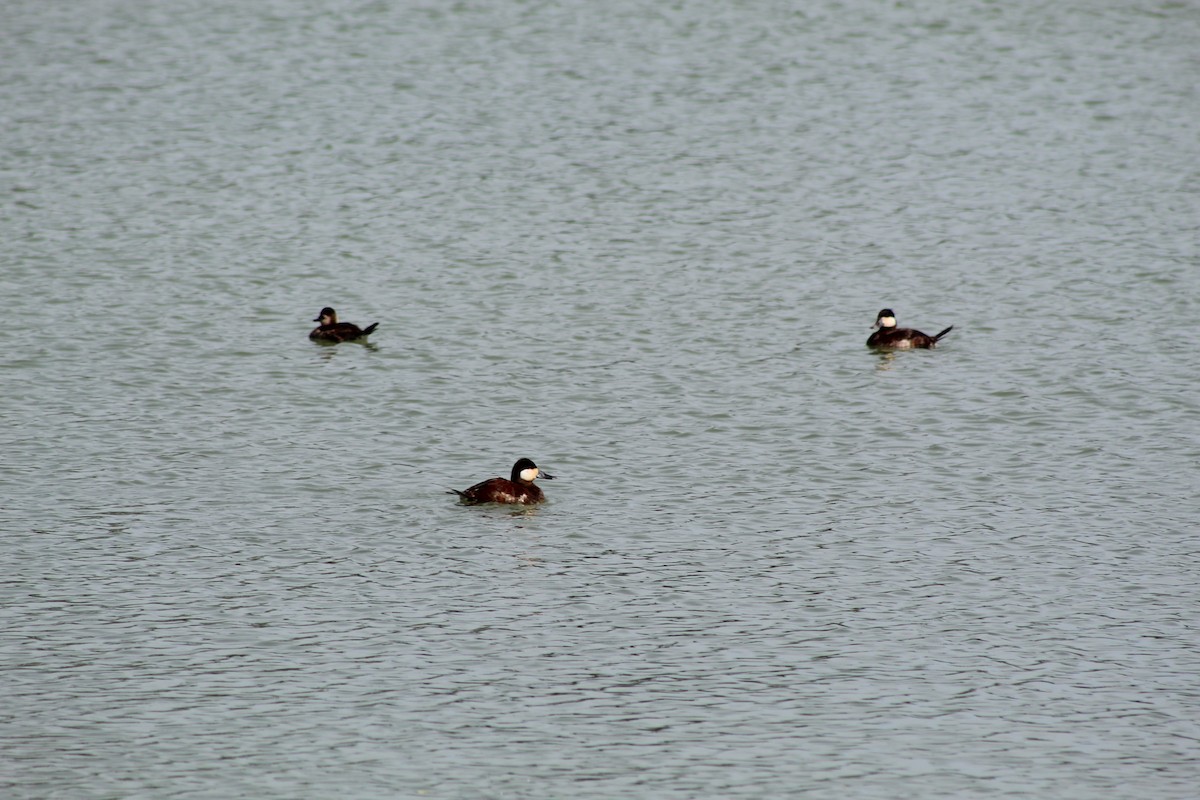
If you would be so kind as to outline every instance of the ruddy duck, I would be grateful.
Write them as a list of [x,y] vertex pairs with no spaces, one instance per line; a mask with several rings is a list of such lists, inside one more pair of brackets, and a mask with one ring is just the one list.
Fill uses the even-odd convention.
[[884,309],[879,312],[874,327],[879,328],[867,339],[867,346],[874,348],[902,349],[913,348],[934,348],[938,341],[952,330],[953,326],[948,327],[940,332],[935,336],[929,336],[915,329],[897,328],[895,313],[890,309]]
[[463,503],[469,504],[492,503],[519,504],[534,504],[543,502],[545,498],[542,490],[533,483],[536,478],[554,479],[552,475],[540,470],[533,461],[527,458],[522,458],[513,465],[510,479],[495,477],[474,485],[464,491],[454,490],[450,492],[458,495]]
[[318,327],[311,331],[309,338],[313,340],[333,343],[363,339],[369,335],[376,329],[378,322],[373,323],[363,330],[356,325],[345,322],[338,322],[337,315],[333,308],[325,307],[320,312],[318,317],[313,320],[320,323]]

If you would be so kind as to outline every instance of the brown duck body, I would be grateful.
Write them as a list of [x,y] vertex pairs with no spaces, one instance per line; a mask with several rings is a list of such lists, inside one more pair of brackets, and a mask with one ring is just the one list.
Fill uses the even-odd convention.
[[934,348],[938,341],[952,330],[952,325],[934,336],[930,336],[914,329],[902,328],[883,328],[872,333],[867,342],[867,346],[877,348],[906,349],[911,348]]
[[537,504],[545,501],[545,496],[541,489],[533,483],[516,482],[500,477],[495,477],[477,484],[464,491],[454,490],[465,503]]
[[340,322],[332,324],[321,325],[310,332],[309,338],[313,340],[331,342],[338,342],[351,341],[368,336],[376,329],[378,323],[374,323],[363,329],[351,323]]

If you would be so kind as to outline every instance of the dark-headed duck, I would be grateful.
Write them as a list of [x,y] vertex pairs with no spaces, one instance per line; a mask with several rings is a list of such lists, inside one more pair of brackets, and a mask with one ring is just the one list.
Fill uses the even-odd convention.
[[324,307],[320,312],[318,317],[313,320],[319,322],[319,326],[311,331],[309,338],[316,341],[329,342],[333,343],[363,339],[368,336],[376,329],[378,322],[373,323],[363,330],[352,323],[338,322],[336,311],[330,307]]
[[872,333],[867,342],[867,347],[886,349],[934,348],[938,341],[952,330],[953,326],[947,327],[935,336],[930,336],[914,329],[896,327],[896,318],[894,312],[890,309],[884,309],[879,312],[874,327],[879,328]]
[[536,504],[545,501],[544,493],[533,483],[537,478],[554,479],[552,475],[540,470],[531,459],[522,458],[513,465],[510,479],[495,477],[472,486],[465,491],[455,490],[451,492],[458,495],[463,503],[471,504],[490,503],[521,504]]

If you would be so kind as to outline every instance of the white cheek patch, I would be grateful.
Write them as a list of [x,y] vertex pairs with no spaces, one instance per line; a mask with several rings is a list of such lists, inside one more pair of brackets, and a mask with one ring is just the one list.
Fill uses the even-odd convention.
[[878,318],[878,323],[880,327],[887,328],[896,326],[896,321],[895,317],[888,316]]
[[529,468],[521,471],[520,476],[521,480],[528,482],[534,481],[539,476],[539,470],[536,468]]

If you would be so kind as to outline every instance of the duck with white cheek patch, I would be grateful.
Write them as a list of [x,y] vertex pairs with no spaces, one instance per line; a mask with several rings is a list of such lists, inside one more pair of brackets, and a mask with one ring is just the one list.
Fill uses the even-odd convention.
[[867,339],[867,346],[878,349],[934,348],[939,340],[948,334],[954,326],[947,327],[935,336],[930,336],[914,329],[897,327],[896,317],[893,311],[885,308],[879,312],[874,327],[878,329]]
[[522,458],[514,464],[509,479],[497,477],[486,480],[462,491],[453,489],[450,493],[457,494],[464,504],[496,503],[509,504],[535,504],[544,502],[545,497],[541,489],[533,483],[537,478],[554,479],[553,476],[541,470],[531,459]]
[[311,331],[308,337],[312,340],[329,343],[336,343],[364,339],[376,329],[378,322],[374,323],[363,329],[353,323],[339,322],[336,311],[330,307],[324,307],[313,321],[320,322],[319,326]]

